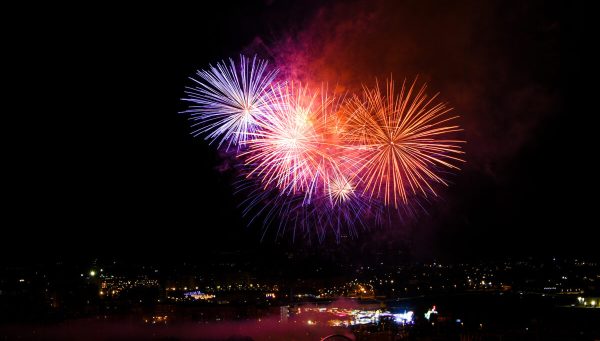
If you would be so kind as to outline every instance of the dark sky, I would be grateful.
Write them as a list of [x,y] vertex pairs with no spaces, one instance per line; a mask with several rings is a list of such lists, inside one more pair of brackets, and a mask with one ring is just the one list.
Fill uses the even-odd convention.
[[[9,261],[39,258],[40,252],[48,257],[106,256],[119,255],[139,258],[198,259],[222,251],[241,250],[248,255],[279,255],[286,251],[347,254],[349,258],[359,250],[368,260],[373,249],[423,259],[434,257],[454,259],[527,255],[595,255],[595,183],[594,150],[591,122],[595,109],[588,105],[587,49],[585,9],[574,3],[552,5],[542,2],[397,2],[306,2],[258,1],[194,7],[176,6],[49,8],[26,14],[32,26],[23,21],[14,28],[34,28],[21,39],[14,38],[15,61],[5,66],[15,79],[10,93],[19,106],[4,114],[16,119],[19,130],[5,124],[7,154],[2,252]],[[414,223],[385,230],[373,230],[344,245],[308,246],[301,242],[261,240],[256,228],[248,228],[233,194],[231,173],[218,171],[224,160],[204,140],[190,137],[188,121],[177,113],[186,107],[179,101],[195,70],[245,51],[265,51],[264,45],[274,56],[286,60],[292,51],[313,62],[304,69],[323,80],[356,86],[358,79],[383,77],[392,72],[400,78],[420,75],[459,112],[468,142],[465,168],[452,179],[454,184]]]

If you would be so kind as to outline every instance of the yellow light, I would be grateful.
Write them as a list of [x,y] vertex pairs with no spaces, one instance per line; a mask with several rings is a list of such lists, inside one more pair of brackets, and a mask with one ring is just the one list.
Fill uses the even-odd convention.
[[97,274],[96,273],[94,270],[91,270],[89,273],[90,276],[93,277]]
[[596,301],[594,300],[593,300],[589,303],[593,306],[597,305],[596,304]]

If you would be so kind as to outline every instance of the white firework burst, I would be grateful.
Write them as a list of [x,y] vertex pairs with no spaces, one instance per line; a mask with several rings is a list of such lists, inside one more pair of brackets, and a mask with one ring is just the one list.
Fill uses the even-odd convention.
[[229,58],[229,64],[224,62],[218,63],[216,67],[210,66],[210,70],[201,70],[197,72],[197,78],[191,78],[197,85],[186,88],[186,96],[183,100],[191,103],[190,107],[182,113],[190,114],[190,119],[195,122],[192,124],[194,136],[203,135],[212,143],[217,142],[219,147],[226,142],[228,148],[232,145],[239,147],[245,143],[251,133],[255,132],[257,125],[263,118],[265,107],[269,105],[269,101],[265,100],[271,88],[270,86],[279,70],[268,68],[268,61],[259,59],[255,56],[251,59],[240,55],[240,62],[237,66],[233,60]]

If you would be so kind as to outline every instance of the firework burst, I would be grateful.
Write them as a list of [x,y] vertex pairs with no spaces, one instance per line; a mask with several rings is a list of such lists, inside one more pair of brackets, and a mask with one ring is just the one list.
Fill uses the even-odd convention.
[[183,112],[190,115],[193,122],[194,135],[207,135],[204,137],[212,143],[217,141],[219,147],[226,141],[228,149],[232,144],[239,147],[245,143],[250,133],[255,132],[258,122],[264,120],[265,107],[269,103],[263,99],[268,93],[271,85],[277,74],[277,70],[269,70],[267,61],[240,56],[240,62],[237,66],[231,58],[228,65],[224,62],[218,63],[215,67],[211,66],[209,70],[197,71],[197,78],[191,78],[197,85],[185,88],[187,97],[183,100],[191,103],[190,108]]
[[252,169],[247,176],[260,178],[265,187],[276,186],[284,195],[292,194],[305,193],[305,201],[309,202],[316,191],[327,184],[330,178],[340,173],[334,152],[336,147],[327,141],[325,132],[328,128],[327,121],[327,114],[334,101],[325,95],[309,91],[307,87],[292,83],[278,86],[273,88],[269,96],[264,99],[270,103],[266,108],[266,114],[269,119],[259,123],[257,131],[249,135],[253,138],[248,140],[248,150],[241,154],[246,157],[246,164]]
[[461,131],[460,127],[448,123],[458,118],[447,114],[452,110],[443,103],[435,103],[436,95],[429,97],[425,94],[426,84],[418,90],[415,89],[416,80],[408,87],[404,81],[398,95],[394,91],[394,83],[391,79],[386,85],[383,93],[378,84],[374,89],[364,88],[362,97],[354,96],[347,104],[344,111],[347,126],[344,130],[343,139],[349,148],[355,150],[358,168],[353,178],[359,180],[364,192],[372,197],[379,198],[387,205],[392,205],[397,208],[400,203],[407,204],[411,194],[421,194],[425,197],[430,193],[437,196],[433,183],[448,184],[439,174],[438,168],[445,167],[458,170],[456,163],[464,161],[459,157],[463,152],[460,145],[465,141],[447,138],[448,134]]
[[355,194],[354,187],[349,180],[342,176],[331,178],[328,184],[327,193],[330,199],[333,204],[337,204],[345,202],[350,199]]

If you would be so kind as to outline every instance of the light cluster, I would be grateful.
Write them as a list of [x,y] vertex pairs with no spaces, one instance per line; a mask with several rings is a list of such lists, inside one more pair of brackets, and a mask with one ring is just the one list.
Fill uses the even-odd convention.
[[338,241],[341,236],[356,236],[358,227],[365,227],[380,221],[391,212],[409,211],[421,199],[437,195],[435,186],[448,184],[442,175],[447,170],[459,170],[457,164],[463,162],[461,144],[465,142],[451,136],[463,129],[453,123],[457,117],[449,114],[451,109],[426,94],[426,85],[417,88],[417,79],[409,84],[403,82],[398,92],[391,78],[383,88],[378,84],[372,88],[364,86],[360,93],[335,95],[324,86],[317,90],[297,81],[278,78],[278,71],[263,60],[241,56],[238,64],[231,60],[197,73],[198,78],[191,78],[197,85],[187,88],[184,100],[192,105],[183,113],[190,114],[195,135],[201,135],[237,156],[244,169],[238,190],[246,195],[244,213],[262,221],[265,227],[276,224],[278,237],[290,230],[293,236],[300,234],[309,239],[323,240],[330,230]]

